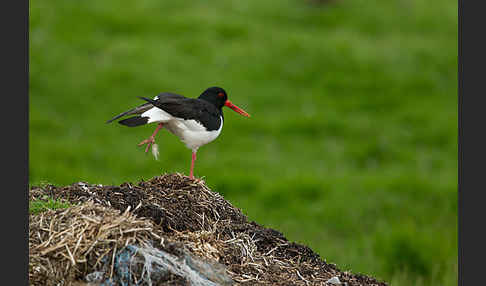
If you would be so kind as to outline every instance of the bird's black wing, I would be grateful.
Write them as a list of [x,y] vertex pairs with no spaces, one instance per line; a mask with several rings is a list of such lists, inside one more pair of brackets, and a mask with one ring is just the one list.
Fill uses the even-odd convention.
[[187,99],[187,98],[181,95],[173,93],[167,92],[162,92],[164,93],[161,93],[154,99],[157,100],[163,101],[168,100],[180,100]]
[[[154,106],[152,103],[148,102],[127,111],[119,114],[106,122],[106,123],[110,123],[115,120],[127,115],[140,114],[150,109]],[[160,101],[180,99],[186,98],[184,96],[172,93],[164,92],[165,93],[160,93],[156,98],[157,101],[162,100]]]
[[203,100],[193,98],[163,97],[156,100],[140,97],[142,99],[161,109],[175,117],[187,120],[196,120],[202,124],[210,131],[219,129],[221,122],[221,114],[216,107],[210,103]]

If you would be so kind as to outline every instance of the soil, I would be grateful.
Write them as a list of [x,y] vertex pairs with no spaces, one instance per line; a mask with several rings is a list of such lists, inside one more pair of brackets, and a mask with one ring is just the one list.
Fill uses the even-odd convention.
[[[124,183],[118,186],[108,186],[89,184],[82,182],[60,187],[52,185],[31,188],[29,194],[30,200],[45,200],[49,198],[68,201],[77,204],[89,201],[121,211],[129,210],[138,217],[150,219],[165,236],[188,244],[191,251],[197,255],[203,255],[207,257],[209,252],[194,246],[196,241],[205,241],[216,249],[211,257],[226,267],[227,271],[239,285],[332,285],[325,282],[332,277],[338,277],[343,285],[387,285],[386,283],[365,275],[341,271],[336,265],[328,263],[307,246],[288,241],[279,231],[262,226],[248,219],[239,209],[233,206],[218,193],[210,190],[202,181],[196,181],[180,174],[165,174],[136,184]],[[182,282],[176,285],[187,285]]]

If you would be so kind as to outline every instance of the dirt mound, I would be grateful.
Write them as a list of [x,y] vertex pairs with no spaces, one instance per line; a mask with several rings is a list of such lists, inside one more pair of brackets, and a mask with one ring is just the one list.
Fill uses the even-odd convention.
[[[388,285],[368,276],[340,271],[335,265],[327,263],[308,247],[288,241],[280,232],[248,221],[247,217],[238,209],[234,207],[219,194],[208,189],[203,182],[197,182],[179,174],[166,174],[136,184],[124,183],[119,186],[107,186],[78,183],[62,187],[50,185],[43,187],[32,187],[29,194],[31,200],[36,199],[44,200],[48,197],[78,203],[90,201],[125,212],[129,207],[130,213],[139,218],[147,218],[154,223],[151,233],[170,241],[183,243],[185,249],[197,257],[203,257],[208,261],[224,265],[229,276],[240,285],[332,285],[325,282],[336,276],[343,285]],[[84,277],[78,272],[77,280]],[[173,285],[187,285],[183,283]]]

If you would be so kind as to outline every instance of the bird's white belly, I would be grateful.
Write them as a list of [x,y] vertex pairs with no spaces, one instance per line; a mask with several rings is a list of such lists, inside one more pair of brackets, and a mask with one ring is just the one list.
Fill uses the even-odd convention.
[[195,151],[200,147],[214,140],[218,137],[221,132],[223,125],[223,120],[221,117],[221,124],[218,130],[206,131],[203,125],[194,120],[186,120],[179,118],[175,118],[163,125],[167,130],[177,136],[186,146],[188,148]]

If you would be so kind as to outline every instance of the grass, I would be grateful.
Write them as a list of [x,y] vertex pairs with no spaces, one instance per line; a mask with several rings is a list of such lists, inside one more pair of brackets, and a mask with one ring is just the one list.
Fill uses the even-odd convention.
[[132,128],[103,122],[141,102],[136,96],[152,97],[160,92],[169,91],[195,97],[207,87],[217,85],[226,89],[232,102],[248,111],[253,117],[245,118],[225,108],[225,126],[220,138],[199,150],[195,173],[205,177],[207,184],[245,212],[251,220],[282,231],[288,239],[308,245],[329,262],[336,263],[341,269],[369,274],[396,285],[457,285],[457,1],[369,1],[359,0],[337,1],[317,6],[303,0],[271,1],[164,1],[146,0],[120,3],[116,1],[35,1],[30,1],[30,98],[29,183],[33,185],[45,180],[60,186],[80,181],[104,184],[134,182],[168,172],[188,172],[191,154],[173,135],[163,132],[157,136],[161,156],[157,162],[135,145],[151,134],[155,126]]
[[48,198],[44,201],[45,200],[38,200],[30,201],[29,204],[29,214],[37,214],[46,210],[51,209],[53,210],[58,209],[67,208],[71,206],[68,202],[64,202],[59,200],[53,200],[52,198]]

